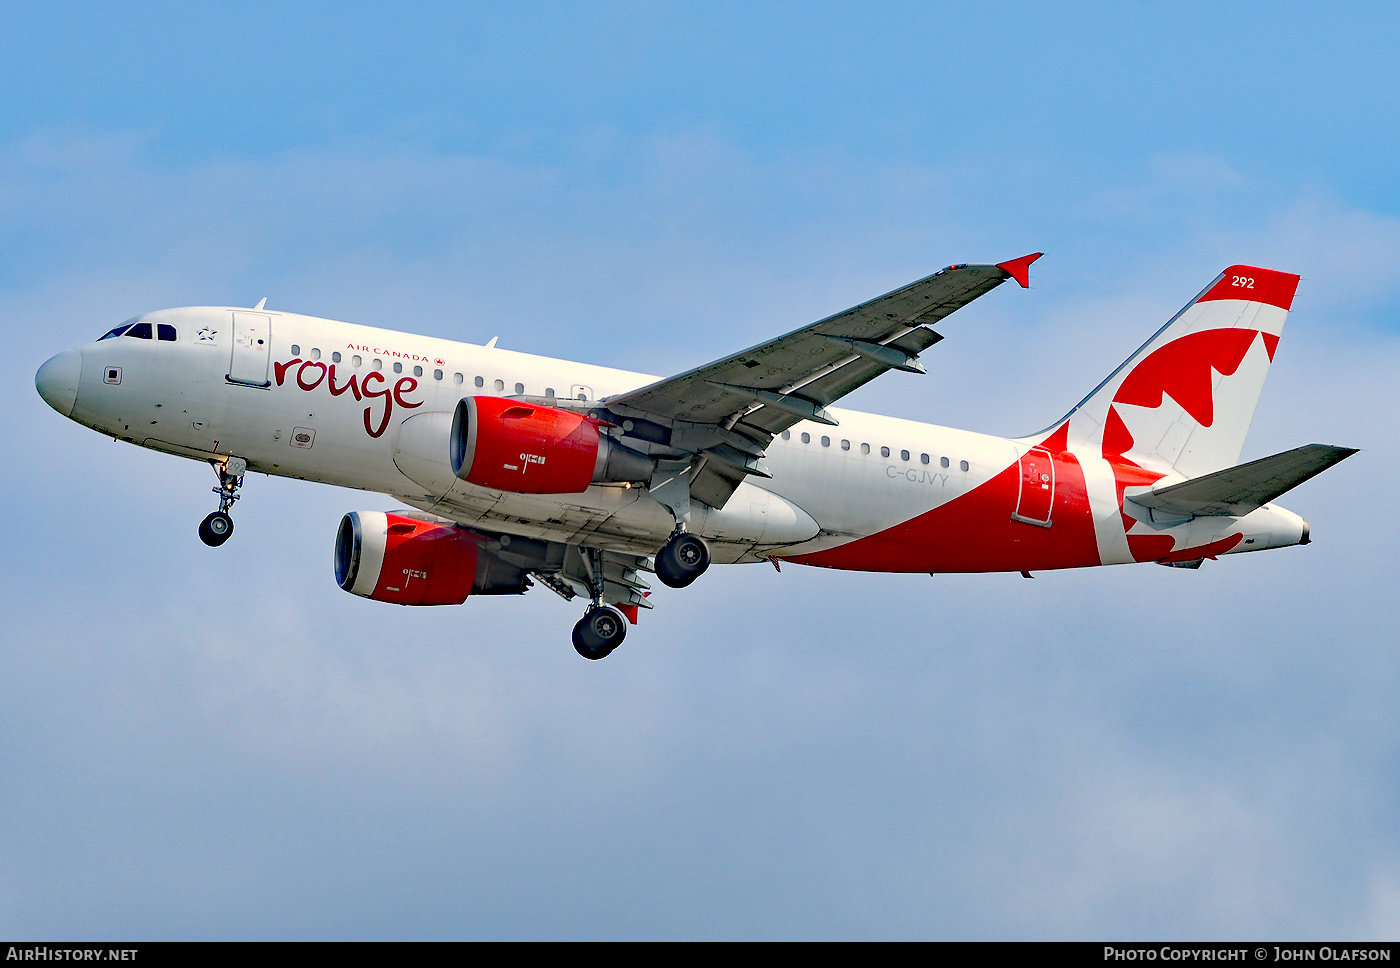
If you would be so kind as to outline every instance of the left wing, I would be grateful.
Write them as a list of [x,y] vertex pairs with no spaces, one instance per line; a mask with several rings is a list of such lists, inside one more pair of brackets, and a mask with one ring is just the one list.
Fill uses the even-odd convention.
[[1037,253],[996,265],[955,265],[889,293],[749,349],[667,379],[601,401],[612,414],[649,421],[666,428],[669,448],[695,455],[699,461],[672,471],[688,478],[691,496],[720,508],[746,475],[769,476],[760,459],[774,436],[804,419],[835,426],[836,422],[823,408],[890,369],[924,373],[916,356],[943,338],[929,327],[1012,277],[1027,288],[1029,265],[1042,255]]
[[630,619],[635,623],[637,608],[654,608],[647,600],[651,586],[641,575],[653,570],[646,557],[579,545],[566,545],[558,565],[547,559],[524,563],[532,576],[568,601],[579,596],[597,599],[625,610],[631,609]]

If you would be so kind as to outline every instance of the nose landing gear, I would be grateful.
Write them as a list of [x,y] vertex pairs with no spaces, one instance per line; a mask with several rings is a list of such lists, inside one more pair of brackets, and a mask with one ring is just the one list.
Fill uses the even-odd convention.
[[202,542],[211,547],[217,547],[221,545],[231,536],[233,529],[233,522],[230,515],[222,511],[216,511],[209,514],[201,523],[199,527],[199,536]]
[[232,519],[228,512],[233,503],[239,499],[238,489],[242,486],[247,462],[240,458],[231,457],[221,463],[210,461],[219,477],[219,485],[213,489],[220,499],[219,510],[211,513],[201,522],[198,532],[202,542],[211,547],[221,546],[231,536],[234,527]]

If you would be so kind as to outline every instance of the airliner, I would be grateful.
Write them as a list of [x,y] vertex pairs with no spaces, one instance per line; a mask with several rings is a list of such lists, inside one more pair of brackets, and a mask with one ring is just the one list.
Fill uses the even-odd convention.
[[404,509],[345,513],[334,539],[334,576],[342,590],[381,602],[417,606],[461,604],[471,595],[518,595],[537,585],[588,604],[571,637],[579,655],[600,660],[617,648],[650,600],[649,574],[673,589],[692,585],[713,562],[795,564],[858,571],[921,573],[1034,571],[1139,562],[1198,569],[1206,559],[1309,543],[1308,522],[1272,501],[1356,450],[1315,443],[1241,465],[1239,455],[1301,277],[1241,264],[1225,269],[1069,413],[1035,435],[1006,438],[837,408],[834,402],[890,370],[923,375],[921,355],[942,340],[945,317],[1011,279],[1025,289],[1035,254],[996,264],[960,264],[723,359],[665,378],[461,342],[255,307],[188,307],[144,313],[44,362],[34,378],[40,396],[60,414],[112,438],[213,466],[219,506],[198,527],[203,543],[218,548],[233,534],[231,510],[250,471],[389,494]]

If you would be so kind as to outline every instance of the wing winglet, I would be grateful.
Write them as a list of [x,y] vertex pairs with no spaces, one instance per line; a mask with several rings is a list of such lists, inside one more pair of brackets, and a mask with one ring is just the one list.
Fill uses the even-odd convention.
[[1029,288],[1029,268],[1031,264],[1041,257],[1043,253],[1037,252],[1022,257],[998,264],[996,268],[1001,269],[1018,282],[1022,288]]

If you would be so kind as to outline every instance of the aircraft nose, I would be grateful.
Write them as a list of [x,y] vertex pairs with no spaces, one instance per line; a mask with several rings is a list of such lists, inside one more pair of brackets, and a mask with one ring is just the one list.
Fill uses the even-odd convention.
[[69,349],[51,358],[40,367],[35,376],[36,389],[42,398],[54,409],[64,416],[70,416],[75,406],[81,372],[82,356],[77,350]]

